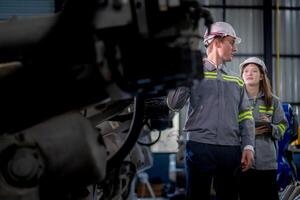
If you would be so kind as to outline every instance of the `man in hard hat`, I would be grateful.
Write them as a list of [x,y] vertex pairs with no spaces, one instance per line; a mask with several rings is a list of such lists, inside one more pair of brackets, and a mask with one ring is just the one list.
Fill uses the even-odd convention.
[[215,22],[211,27],[211,31],[204,34],[204,43],[207,49],[207,58],[204,59],[204,80],[195,80],[192,88],[181,87],[169,93],[167,100],[168,106],[177,112],[188,100],[188,112],[184,130],[187,138],[185,155],[187,179],[187,199],[209,200],[212,182],[215,188],[217,200],[238,200],[238,180],[239,172],[248,170],[251,166],[253,158],[254,135],[254,122],[248,99],[243,87],[244,83],[237,75],[233,75],[225,66],[225,62],[231,61],[237,49],[235,45],[242,40],[237,36],[232,26],[225,22]]

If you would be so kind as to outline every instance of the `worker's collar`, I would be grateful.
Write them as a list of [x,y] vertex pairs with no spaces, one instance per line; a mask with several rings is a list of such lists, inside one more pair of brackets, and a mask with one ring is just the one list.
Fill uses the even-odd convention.
[[[265,94],[264,94],[262,90],[261,89],[255,99],[259,99],[264,97]],[[250,100],[254,100],[254,97],[251,97],[246,90],[248,96]]]
[[225,65],[225,64],[216,65],[215,63],[211,61],[206,58],[204,60],[205,65],[204,63],[205,68],[209,71],[215,71],[219,70],[225,73],[226,74],[228,74],[228,71]]

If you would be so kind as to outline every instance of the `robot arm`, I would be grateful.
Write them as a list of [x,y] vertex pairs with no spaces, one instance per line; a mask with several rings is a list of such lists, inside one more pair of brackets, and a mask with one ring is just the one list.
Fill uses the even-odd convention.
[[[0,199],[12,200],[20,197],[24,199],[74,199],[78,190],[92,184],[103,183],[112,170],[118,168],[134,146],[141,132],[145,118],[144,109],[145,99],[155,97],[164,96],[168,90],[192,82],[192,78],[202,78],[202,61],[201,52],[192,50],[189,46],[189,41],[200,18],[204,17],[208,26],[212,23],[209,13],[205,11],[194,0],[179,0],[174,4],[162,3],[169,1],[149,0],[132,0],[126,1],[110,0],[91,0],[84,2],[80,0],[68,0],[60,13],[41,17],[16,18],[0,23],[0,66],[6,66],[0,68],[0,89],[1,93],[0,104]],[[125,99],[131,101],[135,98],[135,108],[129,130],[123,146],[112,157],[107,158],[107,149],[97,127],[99,123],[108,119],[116,108],[123,110],[121,102]],[[90,118],[82,115],[80,111],[95,105],[113,101],[121,107],[107,109],[108,113],[100,112]]]

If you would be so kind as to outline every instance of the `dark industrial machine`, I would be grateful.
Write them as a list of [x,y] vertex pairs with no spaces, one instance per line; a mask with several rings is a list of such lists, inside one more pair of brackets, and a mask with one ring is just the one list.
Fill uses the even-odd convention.
[[171,115],[166,106],[164,95],[171,89],[184,85],[191,86],[193,79],[202,79],[202,56],[199,50],[191,48],[191,40],[200,40],[196,30],[202,17],[206,26],[210,27],[212,20],[209,12],[201,8],[197,1],[189,0],[162,1],[158,0],[69,0],[64,3],[62,11],[54,14],[36,17],[16,17],[0,23],[0,121],[0,199],[11,200],[20,199],[29,200],[103,199],[131,199],[132,188],[131,183],[136,173],[147,168],[151,162],[151,154],[149,148],[151,141],[149,134],[152,129],[162,130],[170,127]]

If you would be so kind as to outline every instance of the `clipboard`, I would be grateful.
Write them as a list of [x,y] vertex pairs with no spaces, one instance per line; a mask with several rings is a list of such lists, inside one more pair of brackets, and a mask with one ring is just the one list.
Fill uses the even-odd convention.
[[266,126],[270,126],[271,123],[270,122],[260,121],[255,121],[255,127]]

